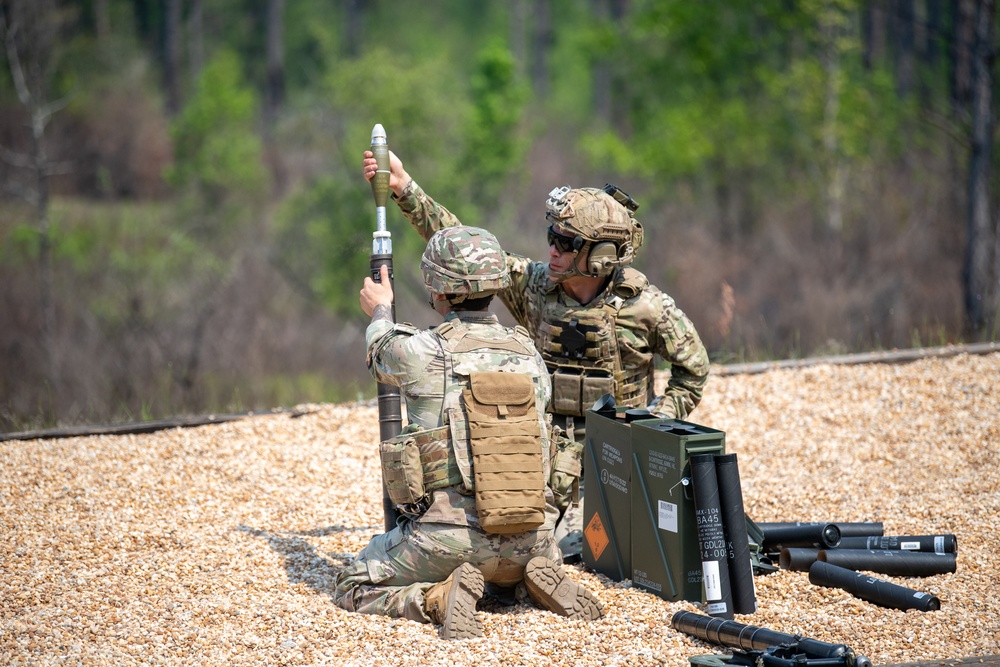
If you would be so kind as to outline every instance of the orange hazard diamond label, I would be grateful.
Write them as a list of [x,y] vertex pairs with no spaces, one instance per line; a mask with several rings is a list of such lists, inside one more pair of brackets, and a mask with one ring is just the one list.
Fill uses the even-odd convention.
[[584,531],[585,538],[593,554],[595,560],[599,559],[601,555],[610,542],[609,538],[599,514],[595,513],[592,518],[588,523]]

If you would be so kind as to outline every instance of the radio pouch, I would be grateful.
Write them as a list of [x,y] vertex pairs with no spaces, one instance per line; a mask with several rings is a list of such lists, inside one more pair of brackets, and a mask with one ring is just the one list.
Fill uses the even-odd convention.
[[380,455],[383,479],[389,499],[397,506],[409,506],[425,500],[430,492],[438,489],[461,484],[462,478],[450,442],[450,432],[447,425],[428,430],[405,431],[397,437],[380,442]]

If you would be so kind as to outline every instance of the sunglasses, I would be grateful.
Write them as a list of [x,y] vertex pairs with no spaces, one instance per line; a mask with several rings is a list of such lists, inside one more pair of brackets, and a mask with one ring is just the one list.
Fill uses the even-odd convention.
[[550,225],[547,230],[547,238],[549,246],[555,246],[559,252],[566,253],[575,251],[574,245],[575,240],[576,239],[555,233]]

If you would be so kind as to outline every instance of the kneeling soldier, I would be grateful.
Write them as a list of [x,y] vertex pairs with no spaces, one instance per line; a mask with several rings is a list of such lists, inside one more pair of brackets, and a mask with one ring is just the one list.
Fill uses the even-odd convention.
[[360,296],[361,307],[373,318],[366,332],[369,368],[378,382],[398,385],[406,401],[408,424],[398,437],[381,443],[383,474],[390,497],[402,514],[392,531],[375,536],[336,580],[335,602],[344,609],[441,624],[444,639],[458,639],[483,636],[475,606],[488,584],[500,590],[518,588],[542,608],[570,618],[597,619],[604,613],[598,598],[566,576],[552,531],[559,516],[549,484],[554,448],[551,444],[544,410],[550,398],[550,380],[543,361],[524,328],[505,328],[488,309],[494,294],[511,285],[505,254],[493,235],[481,229],[463,226],[444,229],[431,236],[420,263],[433,308],[445,317],[442,325],[423,331],[391,321],[392,291],[385,267],[379,284],[366,277]]

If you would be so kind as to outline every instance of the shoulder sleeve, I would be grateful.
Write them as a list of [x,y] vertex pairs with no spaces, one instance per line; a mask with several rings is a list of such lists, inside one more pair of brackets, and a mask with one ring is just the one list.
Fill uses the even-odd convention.
[[412,375],[415,369],[414,363],[420,355],[420,349],[429,347],[426,332],[422,332],[415,327],[406,323],[394,324],[385,320],[379,320],[370,324],[366,331],[367,352],[366,363],[376,381],[387,384],[400,385],[405,383],[408,376]]
[[656,318],[650,341],[652,349],[670,364],[670,376],[663,396],[657,396],[652,405],[653,411],[668,417],[686,418],[700,402],[708,379],[710,363],[707,351],[692,321],[675,303],[673,299],[652,285],[647,285],[640,298],[648,299],[655,308]]
[[530,303],[549,288],[547,264],[532,260],[526,257],[511,253],[507,253],[507,262],[511,278],[511,286],[499,294],[500,299],[507,308],[516,322],[530,331],[535,331],[535,325],[532,321],[532,314],[530,310]]
[[437,231],[443,228],[462,225],[461,221],[446,208],[439,204],[423,191],[415,181],[411,180],[399,197],[393,196],[400,210],[414,228],[426,241]]

